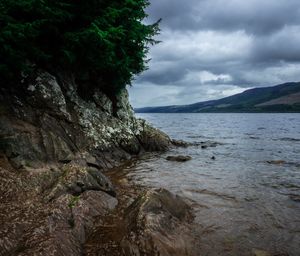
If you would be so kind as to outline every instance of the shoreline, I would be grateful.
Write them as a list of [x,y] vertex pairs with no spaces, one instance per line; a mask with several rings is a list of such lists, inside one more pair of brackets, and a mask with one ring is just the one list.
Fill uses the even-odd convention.
[[[164,133],[148,124],[145,120],[137,119],[128,100],[128,92],[124,90],[118,94],[115,105],[103,92],[95,91],[91,100],[84,100],[78,93],[78,88],[71,75],[61,74],[56,77],[40,69],[23,95],[16,95],[8,90],[0,93],[0,205],[0,255],[26,256],[36,254],[48,256],[82,255],[83,246],[94,228],[94,220],[104,223],[105,217],[108,213],[119,210],[115,187],[106,175],[106,171],[117,166],[134,157],[149,152],[165,152],[176,144]],[[184,210],[178,212],[174,204],[185,208],[185,202],[165,190],[150,190],[142,193],[127,210],[128,218],[127,232],[131,234],[138,230],[134,240],[129,234],[126,247],[130,254],[145,250],[145,242],[148,248],[160,248],[160,255],[170,255],[170,251],[185,246],[185,244],[163,246],[165,242],[173,244],[176,227],[183,227],[189,212]],[[171,236],[168,241],[163,241],[154,236],[154,231],[151,226],[153,222],[147,222],[150,215],[160,225],[166,222]],[[147,244],[148,240],[153,242]]]
[[[192,220],[192,209],[180,198],[163,189],[155,189],[138,185],[126,178],[125,168],[135,163],[138,159],[134,158],[104,172],[113,185],[116,192],[116,197],[112,197],[105,192],[88,190],[77,196],[68,194],[63,194],[55,199],[47,200],[48,190],[44,187],[49,187],[50,183],[48,183],[50,176],[45,175],[45,171],[28,173],[27,171],[20,173],[12,168],[4,157],[1,161],[0,175],[3,179],[6,175],[6,182],[12,188],[9,193],[5,193],[5,185],[1,184],[1,207],[2,218],[2,222],[6,224],[0,229],[0,255],[6,255],[5,251],[10,251],[11,255],[31,255],[38,251],[43,255],[100,255],[135,255],[138,251],[147,255],[193,255],[192,238],[189,233]],[[12,232],[18,235],[18,230],[11,230],[12,223],[17,228],[22,226],[25,232],[21,241],[13,240],[8,235]],[[182,243],[176,244],[179,238]],[[22,189],[23,193],[18,192]]]

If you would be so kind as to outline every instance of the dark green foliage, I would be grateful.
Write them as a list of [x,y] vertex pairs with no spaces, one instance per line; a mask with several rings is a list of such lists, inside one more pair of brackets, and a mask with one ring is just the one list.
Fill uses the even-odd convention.
[[144,9],[148,4],[148,0],[33,0],[0,0],[0,70],[1,86],[14,84],[21,79],[21,73],[30,74],[36,67],[43,68],[54,73],[62,70],[74,73],[83,92],[98,87],[105,92],[113,95],[130,83],[134,75],[145,70],[145,59],[149,44],[157,43],[151,38],[158,32],[158,23],[146,25],[141,22],[146,16]]

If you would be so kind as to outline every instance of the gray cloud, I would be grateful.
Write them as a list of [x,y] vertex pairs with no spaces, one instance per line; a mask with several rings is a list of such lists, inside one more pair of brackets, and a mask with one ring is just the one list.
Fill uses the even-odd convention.
[[151,59],[148,70],[138,77],[130,91],[132,104],[136,107],[147,106],[177,104],[186,104],[204,100],[214,99],[230,95],[251,87],[273,85],[289,81],[300,81],[300,2],[296,0],[200,0],[152,0],[152,4],[148,9],[149,15],[148,22],[153,22],[162,17],[161,32],[157,39],[163,42],[151,48],[149,55]]
[[246,0],[188,0],[184,1],[180,0],[152,0],[151,5],[148,9],[150,15],[149,20],[153,21],[162,18],[163,20],[162,26],[177,30],[197,30],[201,29],[224,30],[229,31],[242,29],[255,34],[270,33],[279,30],[287,24],[299,24],[300,18],[300,8],[298,0]]

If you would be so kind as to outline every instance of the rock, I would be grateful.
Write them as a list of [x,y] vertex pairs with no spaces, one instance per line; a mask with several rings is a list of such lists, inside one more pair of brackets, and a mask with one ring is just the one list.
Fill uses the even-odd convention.
[[253,256],[271,256],[271,254],[269,252],[261,250],[255,249],[253,249]]
[[72,209],[73,218],[74,224],[74,230],[77,234],[76,236],[80,239],[81,244],[85,242],[87,237],[93,228],[94,221],[94,217],[103,217],[117,206],[119,200],[101,191],[87,191],[82,194],[77,202]]
[[213,141],[209,141],[193,142],[188,142],[181,140],[172,140],[172,145],[173,145],[177,147],[183,147],[185,148],[191,146],[199,146],[203,149],[205,149],[209,147],[215,147],[219,145],[222,145],[222,143],[217,142]]
[[[18,94],[4,88],[0,90],[0,155],[5,156],[6,162],[4,166],[0,158],[0,208],[1,212],[0,225],[0,255],[45,255],[49,256],[72,255],[83,255],[82,244],[93,227],[93,221],[98,217],[97,222],[101,222],[104,217],[117,203],[115,190],[111,182],[100,170],[111,168],[119,165],[122,161],[127,160],[143,151],[166,151],[171,145],[171,140],[166,134],[152,127],[144,121],[136,119],[128,100],[128,94],[126,90],[121,91],[114,103],[104,94],[96,91],[90,99],[84,99],[78,94],[76,81],[71,74],[58,74],[54,76],[44,71],[39,70],[30,77],[31,84],[27,85],[23,84],[18,87]],[[180,218],[174,217],[177,221],[171,223],[180,223]],[[172,239],[175,241],[175,232]]]
[[28,86],[27,90],[30,95],[30,102],[28,103],[40,109],[48,109],[51,113],[61,117],[66,118],[70,121],[70,116],[67,111],[66,102],[64,95],[55,77],[49,74],[48,72],[38,71],[35,81]]
[[163,189],[156,189],[154,190],[150,190],[141,195],[125,212],[125,217],[127,221],[127,234],[129,234],[123,243],[125,255],[145,255],[176,256],[193,255],[193,238],[190,233],[189,221],[192,219],[191,208],[178,196],[174,195],[168,191]]
[[[20,173],[10,169],[2,169],[0,166],[0,191],[1,199],[0,210],[1,214],[0,223],[1,227],[0,232],[0,255],[23,255],[60,256],[67,255],[78,256],[83,255],[82,249],[82,245],[93,229],[95,219],[99,220],[103,220],[106,215],[115,208],[118,202],[117,199],[102,191],[86,191],[77,196],[69,194],[63,194],[49,203],[42,200],[42,196],[48,193],[48,189],[44,187],[55,185],[57,179],[62,179],[58,170],[54,170],[50,172],[45,176],[45,170]],[[37,185],[44,189],[43,194],[37,189]]]
[[[15,165],[21,167],[27,162],[33,160],[37,162],[55,162],[68,163],[79,153],[94,152],[93,156],[103,165],[97,168],[105,168],[109,165],[116,166],[121,160],[128,159],[132,155],[138,155],[142,150],[151,151],[166,151],[171,145],[170,138],[162,132],[152,127],[144,121],[136,119],[128,98],[127,90],[122,90],[116,97],[116,110],[112,110],[112,102],[106,95],[96,90],[91,99],[85,100],[78,95],[76,82],[71,75],[60,74],[56,76],[51,75],[47,72],[39,70],[32,82],[26,89],[27,93],[21,96],[11,95],[11,92],[0,92],[0,153],[6,154],[10,160],[17,157]],[[115,160],[115,155],[120,156]]]
[[173,139],[172,142],[173,145],[179,147],[184,147],[185,148],[191,145],[191,143],[186,142],[182,140],[177,140]]
[[203,141],[198,144],[202,146],[200,147],[204,149],[206,148],[211,147],[216,147],[220,145],[221,145],[223,144],[218,142],[212,141]]
[[103,93],[98,90],[94,93],[93,97],[94,101],[98,107],[99,107],[109,114],[111,115],[113,111],[112,103],[110,99]]
[[192,157],[188,156],[179,155],[177,156],[168,156],[166,159],[166,160],[171,161],[184,162],[188,161],[192,159]]
[[267,161],[268,164],[281,165],[287,163],[283,160],[270,160],[272,161]]
[[93,190],[94,191],[102,191],[112,196],[116,196],[115,190],[110,181],[107,177],[103,175],[101,171],[95,168],[69,165],[64,167],[63,173],[58,182],[54,187],[50,193],[46,197],[47,200],[50,201],[64,194],[70,194],[75,196],[79,195],[85,191]]
[[300,202],[300,195],[292,194],[294,195],[291,195],[289,196],[291,200],[295,201],[296,202]]
[[159,130],[152,127],[144,121],[140,120],[142,128],[142,130],[138,136],[137,137],[141,144],[143,148],[147,151],[165,151],[169,149],[172,144],[171,145],[171,140],[166,134]]

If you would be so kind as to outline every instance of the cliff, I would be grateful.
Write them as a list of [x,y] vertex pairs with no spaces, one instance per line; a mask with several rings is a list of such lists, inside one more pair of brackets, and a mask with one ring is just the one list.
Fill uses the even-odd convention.
[[[128,100],[127,90],[122,90],[116,97],[116,101],[112,102],[106,95],[99,91],[95,91],[89,100],[85,100],[77,93],[77,86],[72,76],[62,74],[55,76],[41,70],[20,94],[15,88],[2,90],[0,97],[0,224],[0,255],[83,255],[84,251],[83,246],[93,229],[95,219],[101,222],[108,213],[115,209],[118,203],[118,197],[115,186],[105,174],[107,169],[120,165],[123,161],[147,151],[165,151],[173,144],[167,135],[152,127],[143,120],[136,119]],[[170,228],[173,232],[180,223],[179,219],[175,222],[170,220]],[[162,196],[173,203],[179,200],[168,194]],[[172,216],[172,210],[167,207],[164,212]],[[135,251],[139,251],[139,245],[135,245]],[[182,207],[189,209],[182,201]],[[159,192],[152,192],[156,197]],[[135,206],[134,211],[139,211]],[[129,253],[125,255],[137,255]],[[146,198],[142,197],[144,203]]]

